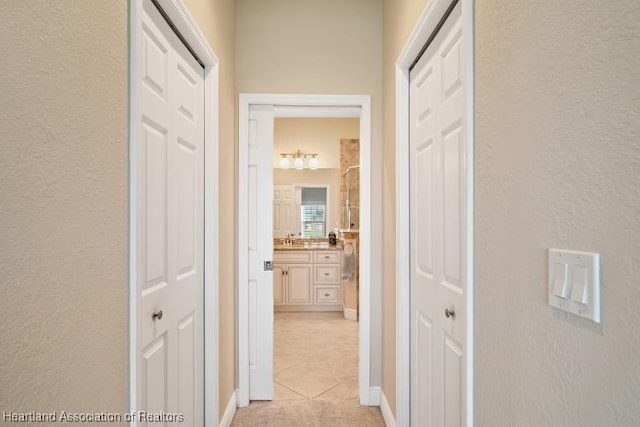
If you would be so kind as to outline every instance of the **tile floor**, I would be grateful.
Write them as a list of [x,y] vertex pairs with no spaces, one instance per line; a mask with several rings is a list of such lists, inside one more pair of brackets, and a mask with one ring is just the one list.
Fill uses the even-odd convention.
[[385,426],[378,407],[364,407],[359,405],[358,394],[358,324],[353,321],[345,320],[340,312],[288,312],[274,314],[274,399],[270,402],[252,402],[247,408],[238,408],[232,427],[251,426]]

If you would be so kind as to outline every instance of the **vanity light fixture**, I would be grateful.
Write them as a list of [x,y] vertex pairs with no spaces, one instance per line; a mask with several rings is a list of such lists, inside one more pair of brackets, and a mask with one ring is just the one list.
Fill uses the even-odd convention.
[[294,153],[281,153],[280,167],[286,169],[291,166],[291,160],[293,160],[293,165],[297,170],[304,169],[305,165],[305,161],[308,159],[307,163],[309,168],[313,170],[317,169],[319,164],[318,157],[318,153],[304,153],[298,150]]
[[317,169],[318,167],[318,161],[317,154],[313,154],[308,163],[309,163],[309,168],[313,170]]
[[289,168],[290,164],[290,161],[288,157],[284,154],[281,155],[280,163],[280,167],[285,169]]

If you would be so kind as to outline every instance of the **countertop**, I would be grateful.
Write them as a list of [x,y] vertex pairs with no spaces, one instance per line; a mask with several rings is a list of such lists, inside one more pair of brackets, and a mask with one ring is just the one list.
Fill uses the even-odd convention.
[[342,244],[339,243],[335,246],[331,246],[327,243],[323,242],[318,243],[314,242],[306,242],[302,244],[284,245],[274,245],[274,251],[307,251],[311,250],[316,251],[320,250],[333,251],[340,251],[343,249]]

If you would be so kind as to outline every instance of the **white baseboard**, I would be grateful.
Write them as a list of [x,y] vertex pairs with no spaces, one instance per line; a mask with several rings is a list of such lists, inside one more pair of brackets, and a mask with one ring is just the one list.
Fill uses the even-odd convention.
[[369,406],[380,406],[381,392],[381,388],[377,386],[371,386],[369,389],[367,404]]
[[222,418],[219,425],[221,427],[229,427],[231,424],[237,408],[236,393],[235,390],[231,396],[229,401],[226,407]]
[[383,391],[381,397],[381,402],[380,407],[385,423],[386,427],[396,427],[396,423],[395,419],[388,402]]
[[357,310],[345,307],[343,310],[344,316],[344,317],[346,320],[350,320],[357,321]]

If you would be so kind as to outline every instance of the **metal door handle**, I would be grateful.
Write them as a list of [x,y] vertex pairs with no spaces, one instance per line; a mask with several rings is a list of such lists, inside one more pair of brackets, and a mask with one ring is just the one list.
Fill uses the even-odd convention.
[[445,314],[446,318],[454,318],[455,316],[455,311],[451,309],[447,308],[445,310]]
[[161,320],[163,316],[163,312],[164,311],[160,310],[153,313],[152,318],[153,321],[157,320]]

